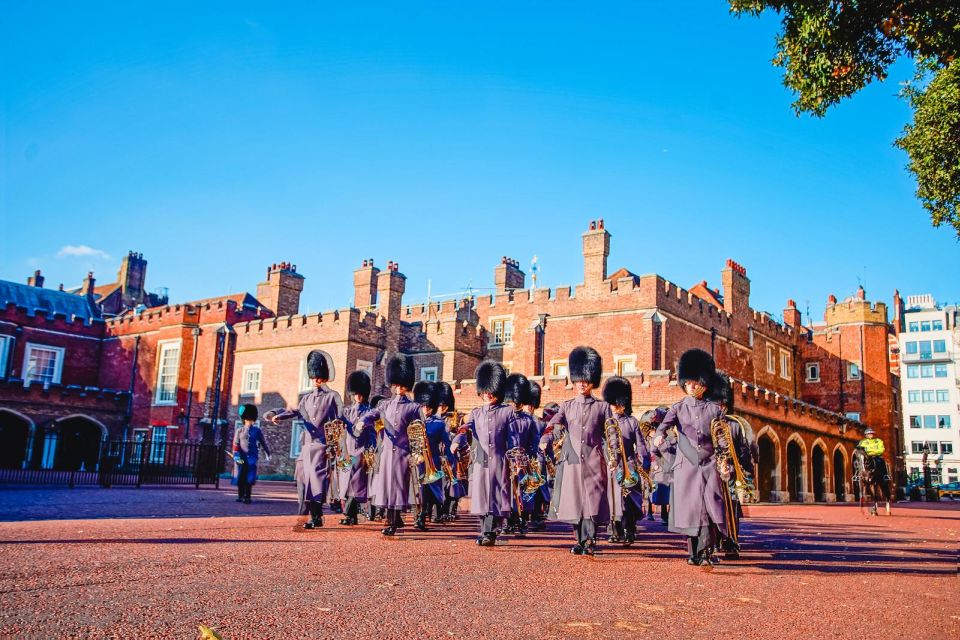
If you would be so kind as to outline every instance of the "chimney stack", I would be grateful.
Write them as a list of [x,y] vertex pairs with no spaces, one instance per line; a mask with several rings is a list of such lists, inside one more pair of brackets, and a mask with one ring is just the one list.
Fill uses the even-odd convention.
[[610,249],[610,233],[605,230],[603,219],[590,221],[589,229],[582,235],[583,241],[584,275],[584,287],[589,290],[598,288],[607,278],[607,261]]
[[725,267],[721,272],[721,277],[724,300],[724,309],[732,315],[739,315],[749,312],[750,306],[750,280],[746,277],[746,268],[729,258]]
[[41,273],[41,270],[35,270],[35,271],[33,276],[28,277],[27,281],[27,285],[33,287],[43,288],[44,278]]
[[784,324],[796,328],[801,327],[801,314],[797,308],[795,300],[789,299],[787,302],[787,306],[783,312],[783,316]]
[[495,286],[497,294],[512,290],[521,290],[525,288],[525,273],[519,269],[519,262],[513,259],[503,256],[499,265],[495,268],[494,279]]
[[277,316],[295,315],[299,313],[299,303],[304,281],[304,277],[296,272],[296,265],[284,262],[267,267],[267,280],[258,284],[256,297],[263,306],[269,309]]
[[80,293],[92,299],[94,298],[95,282],[96,282],[92,271],[90,271],[87,276],[84,280]]

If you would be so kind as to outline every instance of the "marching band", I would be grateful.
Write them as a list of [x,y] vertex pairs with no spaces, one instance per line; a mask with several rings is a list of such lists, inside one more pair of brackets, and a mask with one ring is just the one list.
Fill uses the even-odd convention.
[[368,520],[384,519],[383,536],[395,536],[404,526],[402,514],[412,511],[416,530],[457,519],[460,498],[470,497],[470,513],[479,517],[478,546],[491,546],[544,529],[547,521],[565,522],[573,527],[573,555],[593,555],[598,551],[600,531],[606,526],[607,542],[629,546],[637,540],[639,519],[654,520],[654,504],[669,530],[687,537],[688,564],[712,567],[721,551],[729,558],[739,557],[739,528],[743,504],[755,501],[753,482],[757,453],[749,422],[734,413],[729,380],[717,372],[711,355],[695,348],[680,355],[677,381],[686,396],[672,406],[649,409],[637,419],[632,414],[632,388],[629,379],[614,375],[601,387],[602,359],[592,347],[577,347],[569,354],[568,373],[575,395],[564,403],[546,405],[538,417],[542,388],[521,373],[509,373],[498,362],[484,361],[476,369],[476,390],[482,404],[465,415],[456,411],[454,390],[445,382],[414,382],[415,370],[411,357],[396,354],[386,362],[386,381],[393,396],[370,400],[371,380],[365,371],[352,372],[345,383],[349,405],[343,408],[338,394],[326,387],[330,370],[322,352],[310,352],[306,366],[315,388],[301,399],[297,410],[269,411],[264,417],[274,424],[297,417],[305,426],[296,476],[308,517],[304,529],[323,527],[322,506],[328,498],[342,507],[341,525],[357,526],[362,505],[369,502]]

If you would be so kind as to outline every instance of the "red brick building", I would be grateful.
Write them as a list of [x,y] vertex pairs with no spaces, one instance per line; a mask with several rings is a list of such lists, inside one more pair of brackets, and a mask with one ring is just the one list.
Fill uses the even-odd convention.
[[[841,303],[831,296],[822,321],[804,324],[794,302],[788,300],[782,323],[750,307],[750,281],[745,268],[729,259],[720,273],[720,286],[711,288],[705,280],[687,290],[656,274],[637,275],[625,267],[609,273],[610,233],[598,219],[583,234],[583,282],[575,287],[529,290],[518,262],[504,257],[494,269],[494,295],[409,305],[404,305],[405,278],[394,261],[382,270],[367,258],[354,273],[354,302],[350,308],[300,315],[299,300],[305,281],[292,264],[271,265],[255,296],[241,294],[124,314],[90,324],[92,354],[87,378],[99,387],[123,389],[124,406],[106,428],[110,434],[142,433],[157,439],[220,439],[222,425],[235,425],[239,403],[254,402],[264,410],[295,405],[310,385],[305,375],[305,356],[315,348],[327,354],[332,373],[331,387],[342,394],[347,372],[365,368],[374,380],[374,394],[386,394],[383,363],[396,352],[412,355],[420,378],[450,380],[459,391],[460,410],[477,404],[471,378],[476,365],[485,357],[497,359],[511,370],[524,372],[544,386],[544,402],[566,399],[572,392],[566,376],[566,356],[575,345],[591,344],[604,356],[604,375],[623,374],[634,382],[635,411],[679,400],[673,368],[683,350],[696,346],[714,353],[719,367],[734,378],[738,412],[748,418],[757,433],[761,456],[759,482],[762,497],[773,500],[826,501],[851,498],[850,457],[865,424],[876,427],[891,451],[899,449],[899,407],[889,348],[891,330],[885,304],[868,302],[863,291]],[[275,455],[262,473],[290,474],[296,455],[295,425],[265,428]]]

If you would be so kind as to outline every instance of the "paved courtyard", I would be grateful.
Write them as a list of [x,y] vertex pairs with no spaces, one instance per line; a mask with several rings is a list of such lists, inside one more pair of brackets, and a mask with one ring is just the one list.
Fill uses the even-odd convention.
[[348,529],[329,516],[322,531],[298,530],[291,485],[265,482],[256,487],[254,505],[237,505],[228,489],[0,489],[0,637],[45,637],[196,638],[198,623],[214,627],[226,638],[647,638],[733,637],[752,638],[947,638],[960,636],[958,565],[959,509],[949,504],[896,506],[893,517],[866,517],[851,505],[764,505],[751,507],[744,534],[745,556],[708,572],[683,563],[683,542],[657,522],[644,522],[639,543],[628,549],[606,545],[596,558],[575,558],[567,552],[572,541],[566,527],[552,526],[548,532],[489,549],[474,546],[475,521],[469,518],[422,533],[410,530],[394,539],[383,539],[374,523]]

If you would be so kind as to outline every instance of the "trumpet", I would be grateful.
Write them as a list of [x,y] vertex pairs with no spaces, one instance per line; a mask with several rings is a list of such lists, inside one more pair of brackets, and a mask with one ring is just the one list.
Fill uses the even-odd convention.
[[425,426],[421,420],[413,420],[408,424],[407,433],[411,451],[410,464],[416,472],[416,466],[422,462],[424,466],[424,473],[420,480],[421,484],[431,484],[443,478],[443,472],[436,469],[430,449]]
[[733,489],[742,505],[757,501],[757,494],[751,477],[744,472],[735,450],[730,425],[726,418],[734,420],[744,428],[745,419],[737,416],[723,414],[711,422],[711,438],[717,455],[717,468],[721,478],[725,482],[733,481]]
[[616,471],[615,478],[619,485],[625,490],[632,488],[640,481],[640,476],[636,470],[636,466],[627,458],[619,422],[616,418],[609,418],[604,425],[604,439],[609,459],[612,464],[616,464]]

